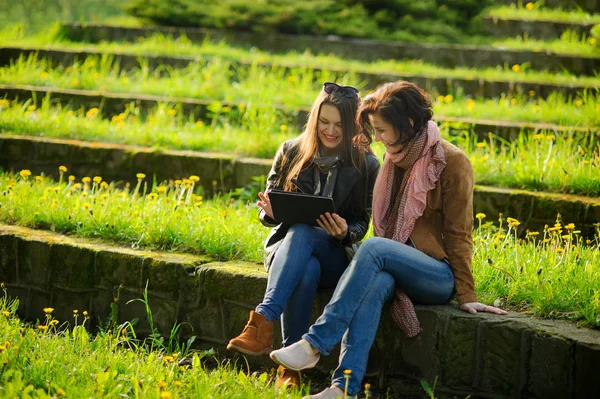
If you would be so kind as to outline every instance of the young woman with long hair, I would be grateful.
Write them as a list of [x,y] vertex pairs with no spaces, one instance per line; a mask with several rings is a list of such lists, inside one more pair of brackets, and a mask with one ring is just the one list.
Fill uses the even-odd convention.
[[[331,300],[320,317],[300,342],[271,353],[271,358],[288,369],[299,370],[315,366],[321,354],[328,354],[343,337],[339,369],[352,369],[348,392],[352,396],[358,394],[365,373],[369,350],[374,340],[383,304],[393,298],[392,317],[409,337],[420,331],[412,302],[429,305],[446,304],[455,296],[461,309],[471,313],[484,312],[507,314],[503,310],[477,302],[471,269],[472,249],[473,207],[472,203],[473,173],[470,161],[460,149],[440,138],[439,128],[432,120],[432,105],[426,93],[412,83],[400,81],[384,84],[363,100],[357,115],[362,133],[369,144],[372,135],[386,147],[384,164],[375,184],[373,196],[373,220],[375,236],[362,244],[338,284]],[[344,375],[334,375],[332,386],[312,397],[322,399],[343,396]]]
[[[255,356],[269,353],[273,348],[273,324],[281,318],[283,345],[288,346],[299,340],[308,330],[316,288],[334,288],[349,262],[347,254],[349,247],[363,238],[369,227],[373,186],[379,170],[379,162],[370,150],[362,151],[353,143],[359,132],[355,117],[360,99],[356,88],[328,82],[324,84],[311,109],[305,130],[298,138],[283,143],[279,149],[268,177],[265,193],[259,193],[260,221],[272,230],[265,242],[264,263],[269,273],[267,288],[263,300],[250,315],[249,321],[240,335],[230,340],[228,349]],[[268,194],[271,189],[278,189],[332,197],[335,205],[336,213],[321,215],[317,222],[319,227],[302,224],[287,225],[278,223],[274,218]],[[277,385],[300,386],[299,372],[279,367]]]

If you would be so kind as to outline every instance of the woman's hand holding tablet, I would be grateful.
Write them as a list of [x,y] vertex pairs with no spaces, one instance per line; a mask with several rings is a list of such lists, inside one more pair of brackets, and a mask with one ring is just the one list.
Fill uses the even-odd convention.
[[267,216],[274,220],[275,220],[272,209],[271,203],[268,194],[270,190],[265,193],[259,192],[258,195],[261,200],[257,202],[257,205],[264,211]]
[[330,235],[340,241],[344,239],[346,235],[348,230],[348,226],[346,220],[335,213],[331,214],[328,211],[327,213],[320,215],[320,219],[317,219],[317,224],[322,228]]

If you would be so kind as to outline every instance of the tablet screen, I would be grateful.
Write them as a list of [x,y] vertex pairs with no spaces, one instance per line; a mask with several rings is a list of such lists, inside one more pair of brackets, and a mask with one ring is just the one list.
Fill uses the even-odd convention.
[[332,198],[301,193],[283,191],[279,190],[271,190],[269,194],[274,218],[278,223],[293,224],[301,223],[314,226],[317,226],[316,220],[323,214],[327,212],[334,213],[335,211],[334,203]]

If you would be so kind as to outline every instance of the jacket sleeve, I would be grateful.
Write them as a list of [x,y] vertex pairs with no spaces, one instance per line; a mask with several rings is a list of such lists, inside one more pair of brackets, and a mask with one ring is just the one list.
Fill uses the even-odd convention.
[[[267,178],[265,192],[270,190],[276,188],[276,182],[280,176],[281,170],[281,165],[283,157],[286,152],[288,147],[288,143],[284,142],[279,148],[274,159],[273,163]],[[266,215],[266,214],[262,208],[259,209],[259,219],[264,226],[269,227],[274,227],[280,224],[275,221],[275,220]]]
[[472,273],[472,261],[473,243],[472,239],[473,217],[473,192],[474,182],[472,165],[467,157],[461,152],[456,158],[452,165],[447,165],[448,172],[442,181],[443,209],[442,234],[445,250],[454,275],[457,301],[461,305],[467,302],[477,302],[477,297],[474,290],[474,281]]
[[375,181],[380,169],[380,165],[378,160],[375,157],[370,163],[367,159],[367,165],[365,178],[367,181],[362,185],[367,191],[366,202],[364,207],[358,207],[352,211],[351,217],[347,221],[348,227],[348,231],[345,238],[339,242],[343,245],[353,244],[363,239],[367,232],[369,227],[369,223],[371,218],[373,193]]

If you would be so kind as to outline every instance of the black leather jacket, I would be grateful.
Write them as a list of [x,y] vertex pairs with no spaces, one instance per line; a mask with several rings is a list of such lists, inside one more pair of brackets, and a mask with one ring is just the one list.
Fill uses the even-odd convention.
[[[348,225],[348,232],[344,240],[338,241],[340,245],[350,245],[362,240],[368,229],[371,216],[371,207],[374,184],[381,164],[374,155],[366,153],[365,166],[362,171],[350,165],[342,165],[338,173],[332,197],[338,214],[345,219]],[[279,224],[264,213],[262,208],[259,213],[259,217],[263,225],[273,228],[264,243],[264,266],[268,270],[275,253],[289,229],[289,225]],[[271,169],[267,178],[266,190],[283,188],[276,185],[277,180],[281,173],[281,163],[284,153],[291,157],[290,151],[294,151],[294,146],[297,140],[295,139],[284,142],[278,150]],[[313,194],[315,185],[312,166],[301,171],[295,183],[301,192]],[[347,201],[354,190],[358,190],[366,196],[364,202],[365,206],[353,207],[351,201]]]

